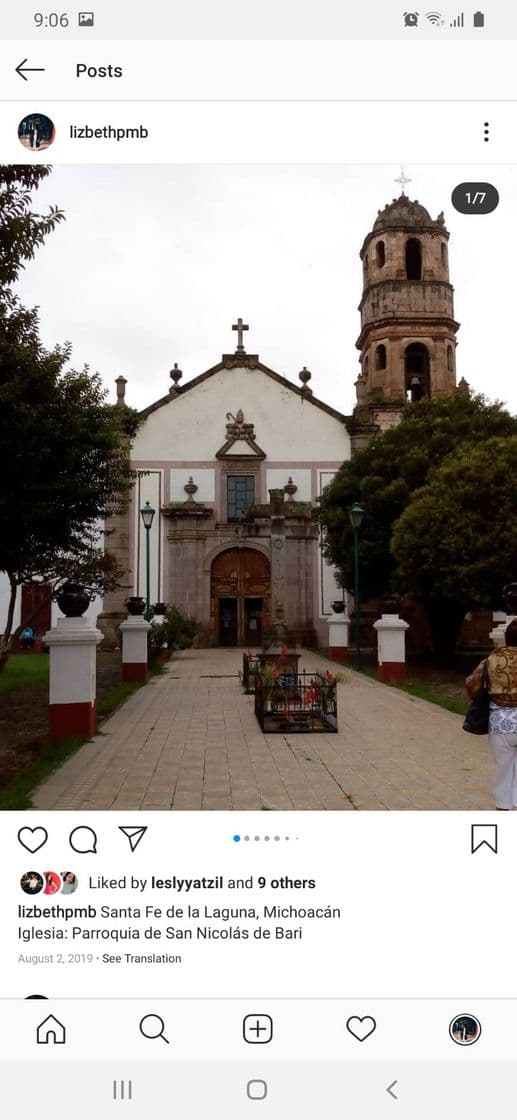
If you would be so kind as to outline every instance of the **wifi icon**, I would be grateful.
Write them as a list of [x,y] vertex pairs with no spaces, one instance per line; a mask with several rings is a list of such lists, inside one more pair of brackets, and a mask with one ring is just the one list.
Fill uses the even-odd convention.
[[426,18],[429,22],[435,26],[442,25],[444,21],[441,14],[436,12],[431,12],[426,14]]

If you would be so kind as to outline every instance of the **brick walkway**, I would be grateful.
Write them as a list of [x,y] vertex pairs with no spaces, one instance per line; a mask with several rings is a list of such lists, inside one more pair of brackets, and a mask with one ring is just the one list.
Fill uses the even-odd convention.
[[[34,792],[32,802],[37,809],[218,810],[489,809],[493,806],[489,793],[492,776],[487,740],[465,735],[458,716],[348,670],[346,683],[339,686],[339,734],[263,735],[254,715],[253,697],[244,695],[237,675],[243,653],[235,650],[199,650],[180,653],[170,662],[164,674],[133,695],[103,726],[103,730]],[[312,653],[304,653],[299,667],[328,669],[329,662]]]

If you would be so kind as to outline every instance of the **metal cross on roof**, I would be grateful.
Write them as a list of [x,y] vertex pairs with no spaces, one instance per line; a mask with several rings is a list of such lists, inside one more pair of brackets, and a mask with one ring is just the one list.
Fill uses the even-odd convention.
[[413,181],[412,179],[406,175],[404,166],[401,166],[401,173],[399,177],[395,179],[395,182],[400,183],[402,190],[402,194],[405,195],[405,186]]
[[244,324],[242,318],[239,318],[236,324],[232,325],[232,330],[238,332],[238,340],[237,351],[244,352],[243,337],[243,332],[248,331],[250,326]]

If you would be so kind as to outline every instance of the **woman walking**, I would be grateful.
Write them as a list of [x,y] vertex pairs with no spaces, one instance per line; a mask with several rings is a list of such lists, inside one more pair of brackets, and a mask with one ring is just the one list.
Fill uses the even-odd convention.
[[495,781],[493,789],[497,810],[508,810],[517,808],[517,620],[513,620],[506,629],[504,646],[496,648],[485,661],[481,662],[466,681],[467,692],[472,699],[478,694],[483,685],[483,672],[486,664],[488,677],[488,687],[490,700],[489,739],[493,751],[496,768]]

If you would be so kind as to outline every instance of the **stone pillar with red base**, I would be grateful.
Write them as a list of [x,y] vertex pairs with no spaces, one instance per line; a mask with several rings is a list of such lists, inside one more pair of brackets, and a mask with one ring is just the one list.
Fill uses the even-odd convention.
[[56,625],[42,638],[50,652],[49,693],[49,717],[50,737],[54,739],[78,738],[91,738],[96,732],[97,726],[96,703],[96,648],[103,638],[102,632],[93,626],[89,618],[79,617],[58,618]]
[[340,661],[348,659],[350,655],[349,642],[349,635],[350,619],[345,610],[345,613],[335,613],[328,619],[329,637],[328,645],[330,659]]
[[378,644],[378,679],[384,682],[395,680],[403,680],[406,675],[405,634],[410,625],[397,614],[383,613],[380,619],[373,624],[377,632]]
[[119,625],[122,638],[122,682],[146,681],[148,674],[148,634],[151,624],[140,616],[132,615]]

